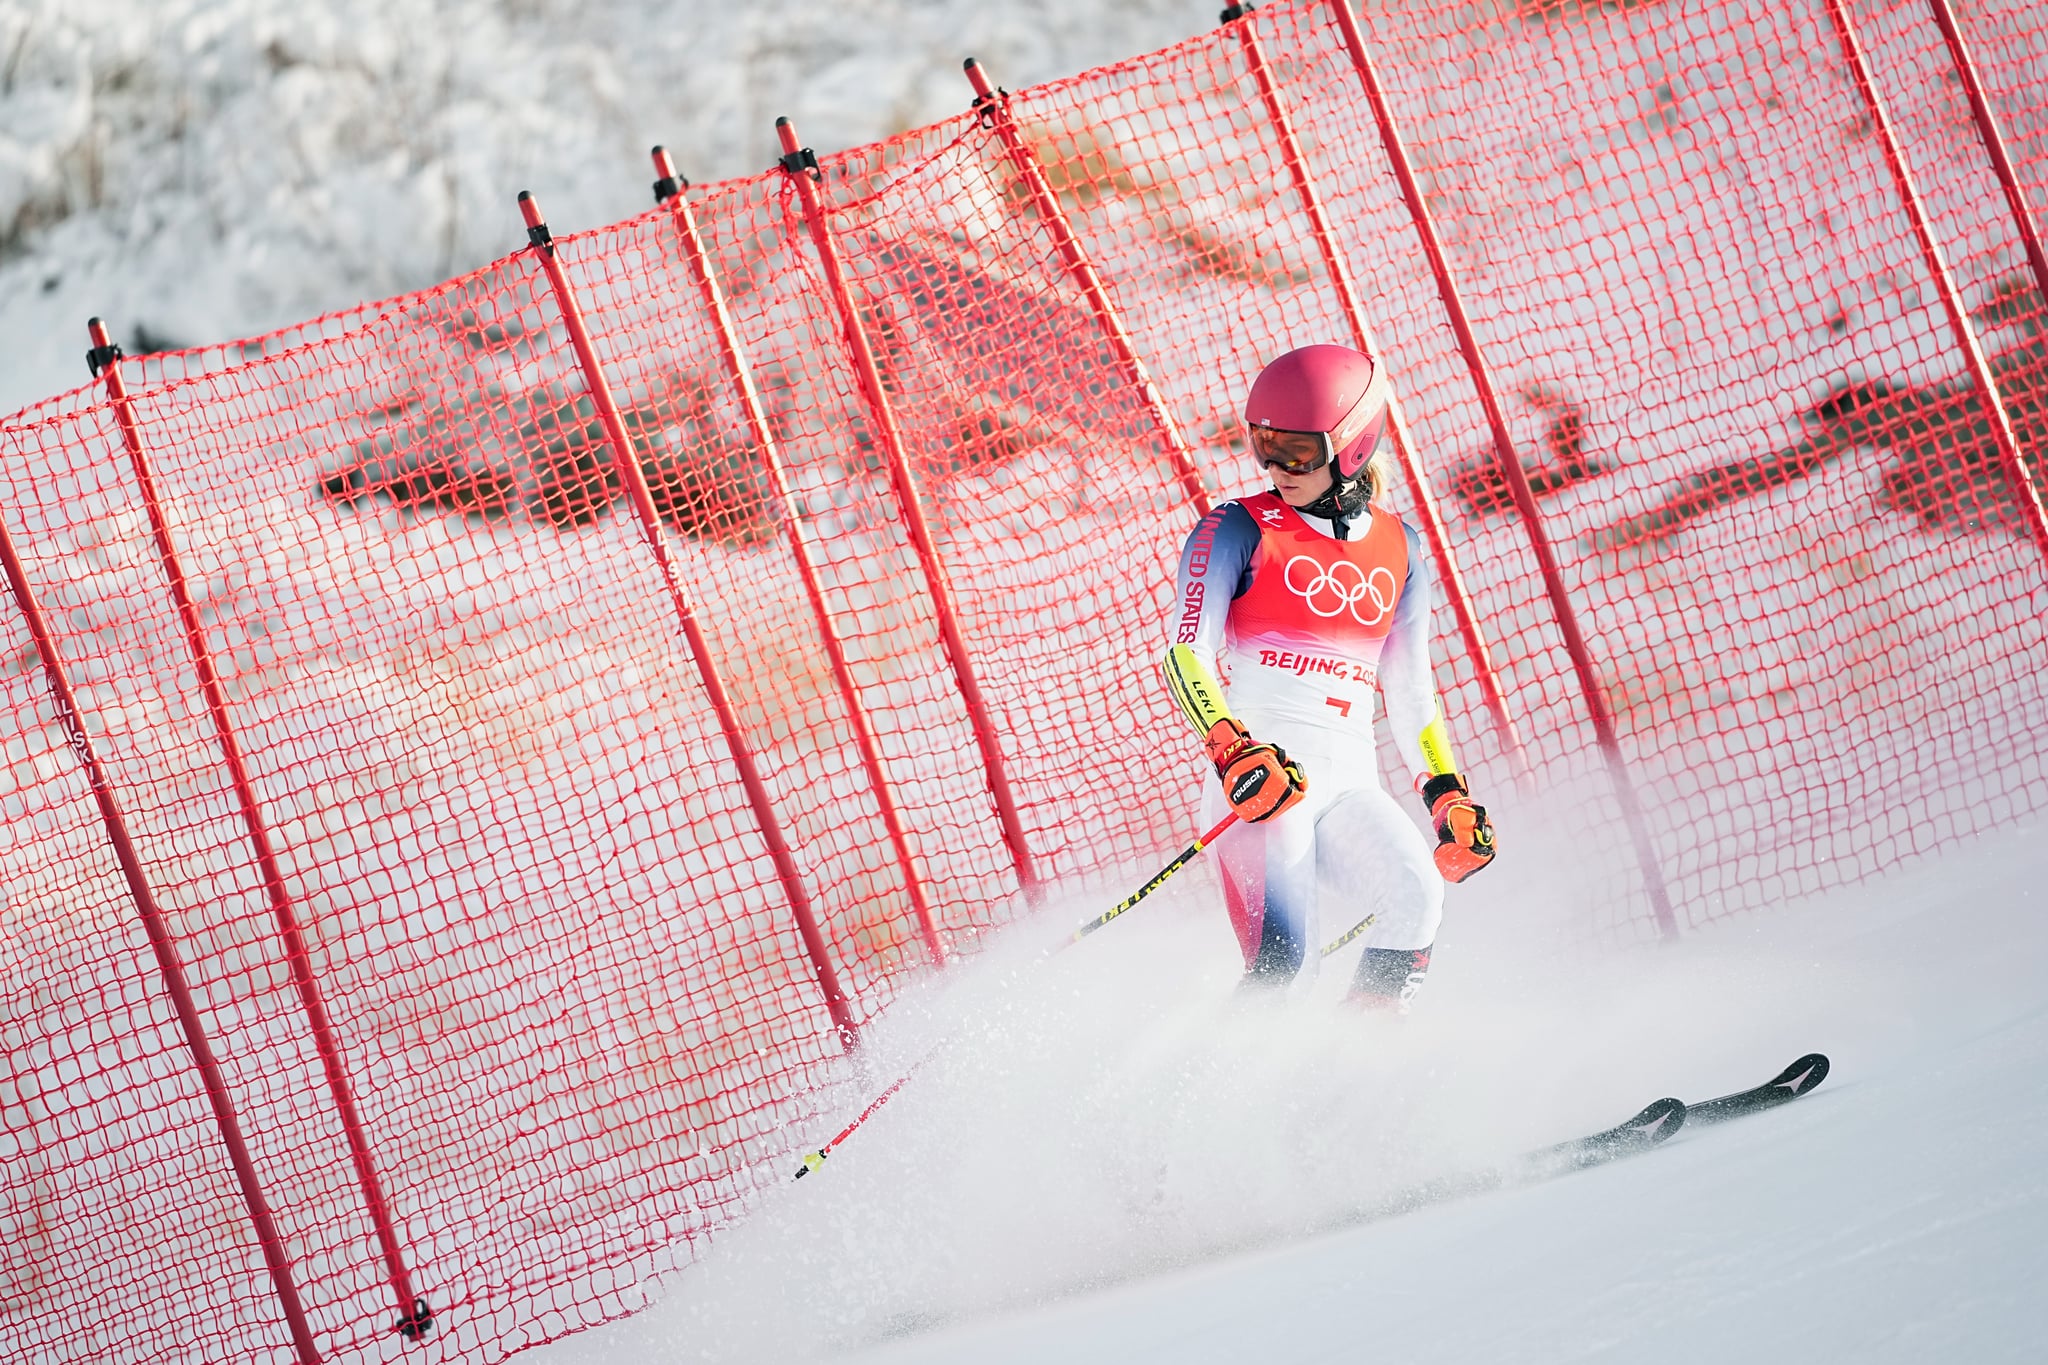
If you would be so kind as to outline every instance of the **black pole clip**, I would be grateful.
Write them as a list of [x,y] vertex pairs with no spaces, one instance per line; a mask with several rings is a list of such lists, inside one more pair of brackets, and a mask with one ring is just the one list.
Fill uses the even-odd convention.
[[679,175],[662,176],[653,183],[653,192],[657,204],[665,203],[689,187],[688,179]]
[[1007,90],[1002,87],[996,87],[987,94],[977,95],[971,104],[971,108],[977,115],[984,126],[992,126],[995,114],[995,104],[1008,98]]
[[1256,6],[1249,4],[1237,4],[1233,3],[1222,10],[1219,17],[1219,22],[1225,24],[1238,20],[1253,12]]
[[545,221],[528,227],[527,234],[531,245],[549,254],[553,254],[553,245],[551,233]]
[[92,378],[98,378],[104,369],[123,358],[124,353],[119,344],[110,341],[107,345],[90,349],[86,355]]
[[435,1320],[426,1298],[422,1296],[416,1299],[412,1309],[397,1320],[394,1330],[410,1340],[421,1340],[428,1334]]
[[815,180],[822,176],[814,150],[806,147],[779,157],[779,164],[784,171],[794,175],[808,171]]

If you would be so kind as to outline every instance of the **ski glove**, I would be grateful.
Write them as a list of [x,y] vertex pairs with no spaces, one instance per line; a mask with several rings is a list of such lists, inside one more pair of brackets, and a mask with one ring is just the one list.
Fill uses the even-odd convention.
[[1456,774],[1434,775],[1421,785],[1420,792],[1427,806],[1439,840],[1433,856],[1443,879],[1456,884],[1488,865],[1495,854],[1493,833],[1484,808],[1471,801],[1466,787]]
[[1232,717],[1219,719],[1205,737],[1205,749],[1217,772],[1232,807],[1241,820],[1254,823],[1270,819],[1295,805],[1305,792],[1306,782],[1302,769],[1275,744],[1254,742],[1243,725]]

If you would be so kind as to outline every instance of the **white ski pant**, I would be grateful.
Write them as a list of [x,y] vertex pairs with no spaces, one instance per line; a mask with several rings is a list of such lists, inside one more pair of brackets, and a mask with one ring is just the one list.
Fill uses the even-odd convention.
[[[1376,754],[1369,737],[1354,740],[1325,732],[1283,733],[1252,728],[1254,739],[1278,743],[1303,769],[1308,785],[1303,800],[1282,815],[1261,823],[1234,825],[1216,844],[1227,903],[1248,971],[1281,978],[1314,975],[1322,946],[1370,915],[1378,917],[1363,939],[1366,948],[1416,950],[1432,944],[1442,917],[1443,885],[1424,834],[1379,783]],[[1212,773],[1204,800],[1204,828],[1222,817],[1229,805]]]

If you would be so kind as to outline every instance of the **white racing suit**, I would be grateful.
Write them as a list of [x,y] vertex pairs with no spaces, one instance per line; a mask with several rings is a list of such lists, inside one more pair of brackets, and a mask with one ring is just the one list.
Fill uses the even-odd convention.
[[[1431,587],[1417,536],[1398,516],[1373,506],[1347,524],[1299,514],[1270,491],[1219,506],[1199,522],[1183,547],[1177,582],[1177,613],[1166,668],[1177,699],[1203,734],[1218,714],[1234,713],[1255,740],[1278,744],[1306,775],[1305,798],[1276,818],[1232,828],[1217,843],[1228,907],[1250,977],[1281,982],[1314,972],[1321,945],[1373,914],[1353,990],[1370,1001],[1404,1003],[1421,981],[1441,918],[1444,886],[1423,833],[1379,783],[1373,717],[1375,687],[1382,691],[1399,752],[1416,779],[1455,770],[1429,673]],[[1218,783],[1207,782],[1204,828],[1229,808]]]

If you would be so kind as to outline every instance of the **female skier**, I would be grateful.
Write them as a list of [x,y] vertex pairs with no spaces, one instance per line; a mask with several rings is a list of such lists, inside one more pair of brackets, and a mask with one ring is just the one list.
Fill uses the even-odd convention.
[[[1245,822],[1218,841],[1227,904],[1251,981],[1288,982],[1314,961],[1319,918],[1348,925],[1375,914],[1351,988],[1354,1000],[1404,1011],[1426,973],[1442,910],[1443,881],[1463,881],[1495,855],[1491,826],[1457,773],[1429,671],[1431,585],[1415,531],[1372,501],[1382,485],[1375,450],[1387,425],[1390,386],[1371,358],[1339,345],[1313,345],[1289,352],[1265,367],[1252,386],[1244,411],[1253,451],[1274,489],[1221,505],[1200,520],[1184,546],[1178,573],[1178,613],[1164,667],[1173,696],[1194,724],[1222,784],[1210,792],[1204,824],[1215,822],[1227,802]],[[1378,682],[1397,743],[1438,834],[1434,851],[1378,782],[1372,692]],[[1329,900],[1331,915],[1318,916],[1318,899]]]

